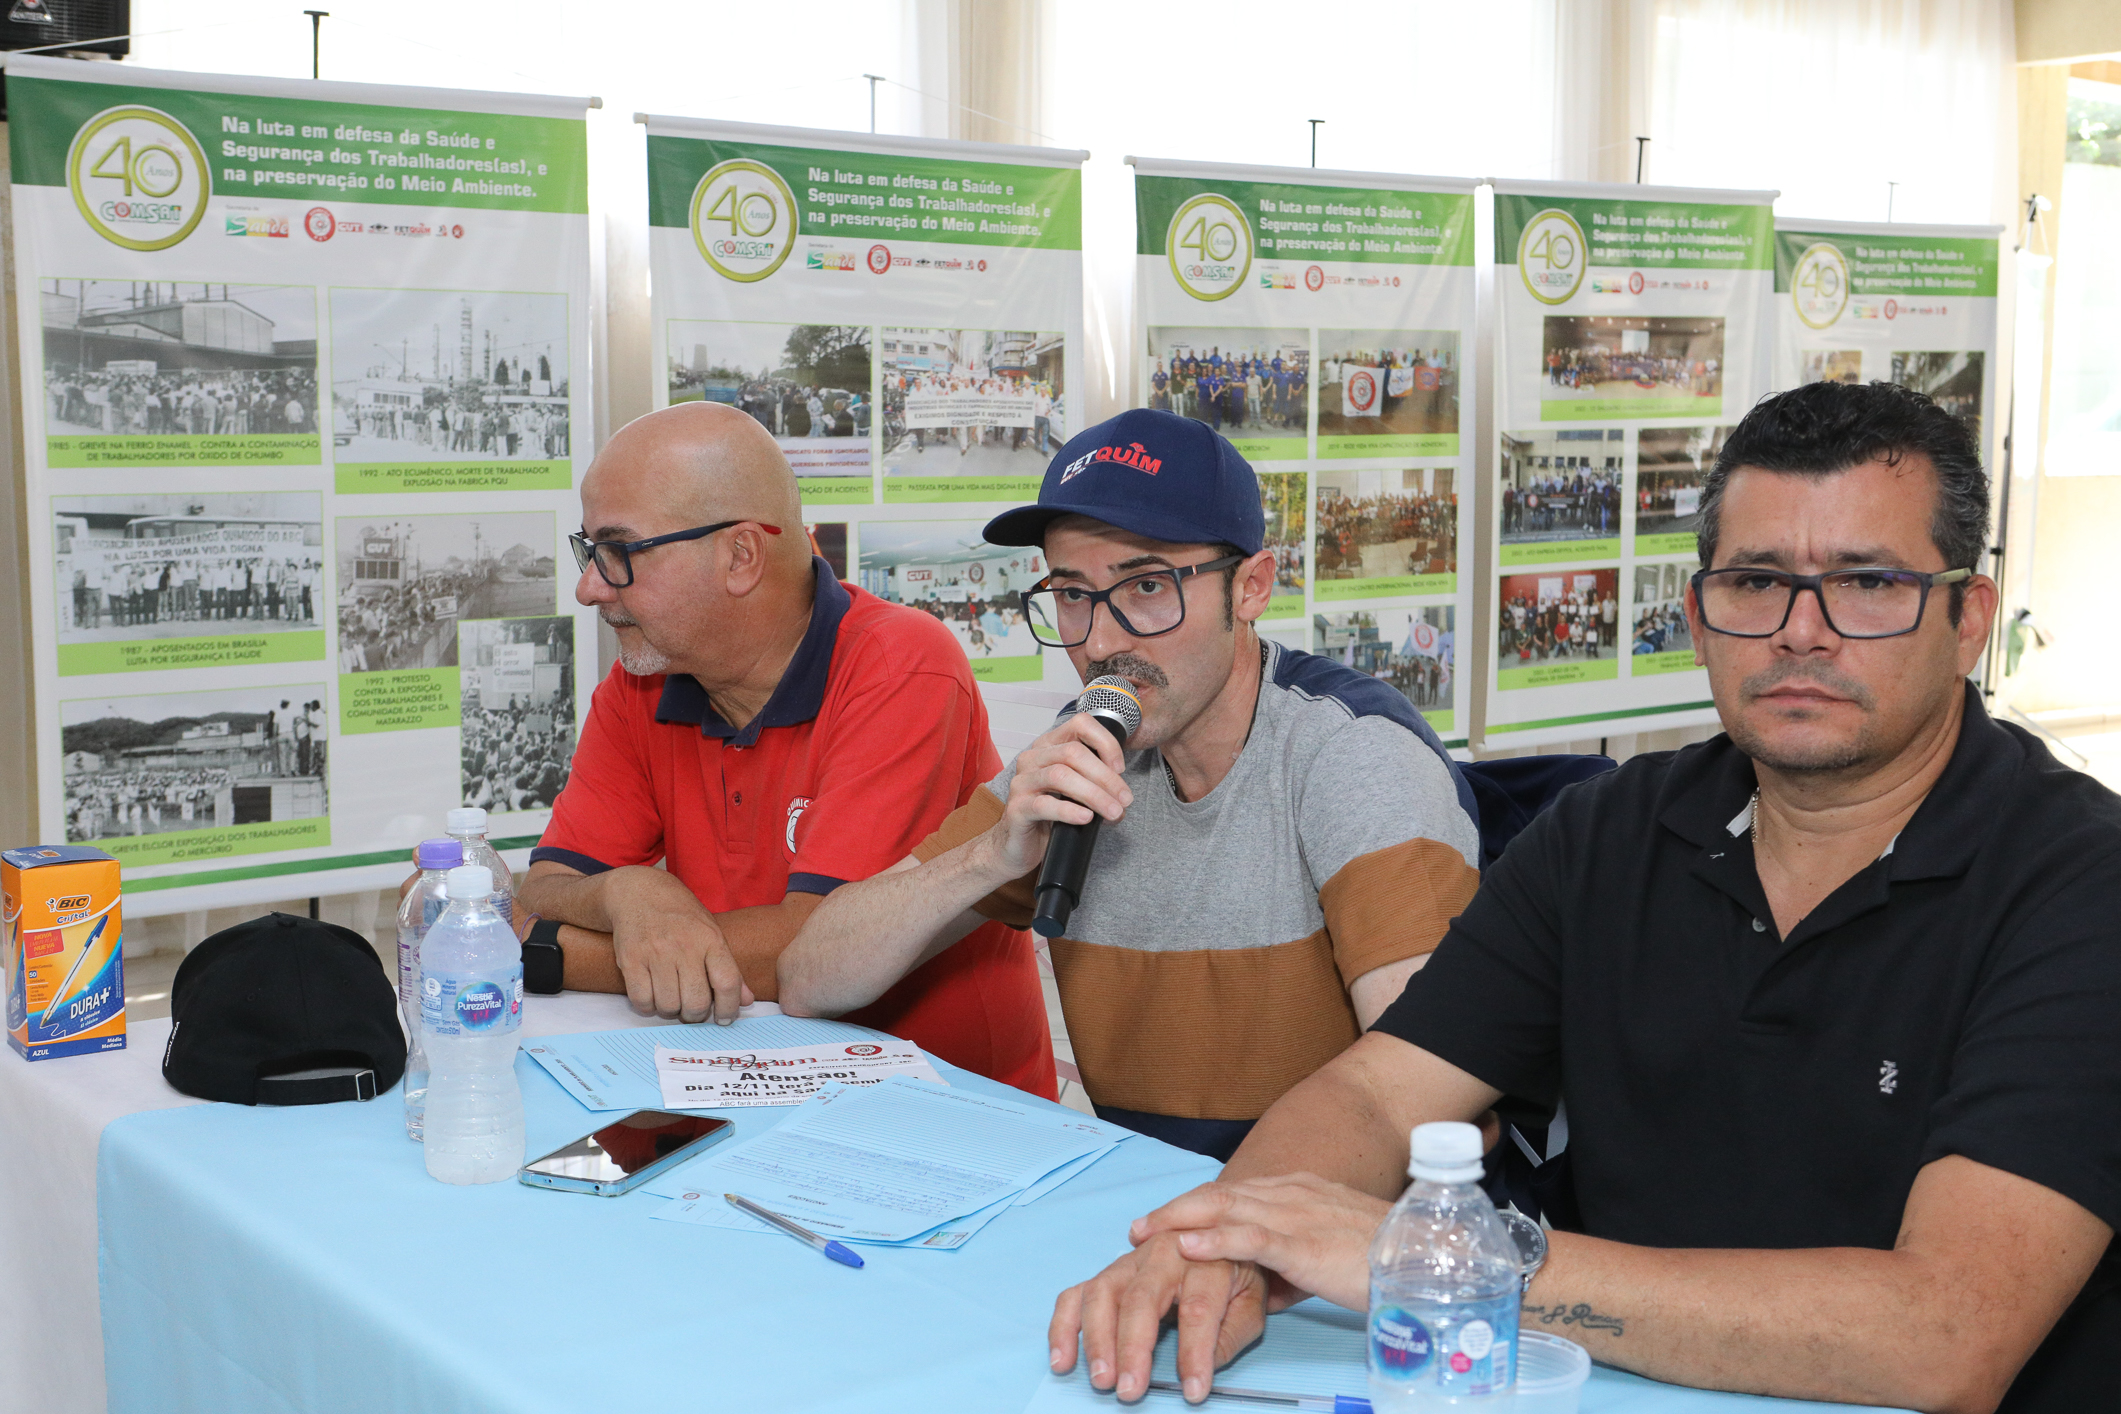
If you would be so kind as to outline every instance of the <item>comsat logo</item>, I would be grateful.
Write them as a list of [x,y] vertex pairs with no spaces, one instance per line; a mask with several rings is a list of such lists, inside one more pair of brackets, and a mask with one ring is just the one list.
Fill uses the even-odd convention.
[[82,126],[70,147],[66,167],[68,185],[78,211],[96,233],[120,247],[142,251],[162,250],[181,242],[199,226],[211,194],[210,175],[203,152],[190,132],[170,115],[146,106],[127,105],[104,110]]
[[770,166],[748,159],[732,159],[712,167],[696,186],[690,206],[690,225],[697,247],[708,264],[725,278],[746,283],[765,279],[778,269],[791,251],[798,224],[795,196],[785,179]]

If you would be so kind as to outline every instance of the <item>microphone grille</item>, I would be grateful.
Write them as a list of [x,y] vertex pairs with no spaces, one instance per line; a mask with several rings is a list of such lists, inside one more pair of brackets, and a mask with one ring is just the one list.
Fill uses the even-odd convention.
[[1125,724],[1129,735],[1140,728],[1142,717],[1141,708],[1132,683],[1120,676],[1108,675],[1091,680],[1075,704],[1077,711],[1099,713],[1113,717]]

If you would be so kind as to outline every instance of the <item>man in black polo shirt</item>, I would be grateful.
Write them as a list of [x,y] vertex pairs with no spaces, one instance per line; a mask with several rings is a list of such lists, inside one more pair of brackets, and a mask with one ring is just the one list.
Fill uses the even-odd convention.
[[1688,617],[1727,735],[1574,786],[1510,847],[1432,957],[1369,1034],[1270,1108],[1216,1182],[1134,1223],[1136,1250],[1058,1300],[1051,1334],[1055,1368],[1072,1368],[1079,1331],[1095,1385],[1139,1398],[1161,1316],[1178,1304],[1181,1375],[1194,1399],[1271,1311],[1310,1291],[1359,1310],[1367,1303],[1366,1245],[1403,1179],[1412,1125],[1478,1116],[1505,1094],[1566,1103],[1576,1232],[1559,1231],[1523,1306],[1524,1324],[1574,1339],[1601,1361],[1663,1380],[1731,1390],[1939,1410],[2094,1411],[2121,1401],[2121,1281],[2108,1247],[2121,1214],[2121,798],[2057,764],[2032,736],[1989,718],[1964,676],[1980,657],[1996,607],[1994,583],[1973,572],[1987,535],[1987,483],[1971,438],[1928,399],[1895,386],[1815,384],[1763,401],[1732,434],[1708,483]]

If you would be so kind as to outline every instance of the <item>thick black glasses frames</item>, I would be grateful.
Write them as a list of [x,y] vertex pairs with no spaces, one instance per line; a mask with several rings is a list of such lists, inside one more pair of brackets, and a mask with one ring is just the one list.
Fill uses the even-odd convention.
[[741,524],[754,523],[770,534],[780,535],[781,527],[739,519],[726,521],[631,542],[593,541],[580,533],[570,533],[568,539],[579,570],[586,571],[593,562],[606,583],[615,588],[630,587],[633,582],[631,555],[660,545],[698,539]]
[[1971,568],[1929,572],[1882,567],[1857,567],[1804,576],[1761,566],[1698,571],[1691,579],[1704,628],[1726,636],[1767,639],[1783,630],[1800,594],[1812,592],[1828,628],[1838,636],[1851,639],[1883,639],[1913,633],[1920,625],[1932,587],[1959,583],[1974,576]]

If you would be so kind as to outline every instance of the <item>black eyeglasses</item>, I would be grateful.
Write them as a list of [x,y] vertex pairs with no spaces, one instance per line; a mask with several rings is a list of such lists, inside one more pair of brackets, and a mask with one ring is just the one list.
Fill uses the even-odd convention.
[[1962,582],[1975,573],[1967,568],[1935,573],[1876,567],[1845,569],[1817,575],[1799,575],[1755,566],[1698,572],[1691,578],[1704,627],[1726,636],[1769,638],[1783,629],[1800,593],[1810,591],[1817,597],[1828,628],[1842,638],[1877,639],[1910,634],[1919,627],[1931,587]]
[[1185,615],[1184,580],[1195,575],[1226,569],[1244,562],[1244,555],[1230,555],[1197,565],[1158,570],[1125,579],[1103,591],[1068,583],[1054,588],[1046,580],[1017,596],[1035,639],[1044,646],[1074,647],[1088,641],[1097,604],[1104,603],[1122,630],[1137,638],[1163,635],[1181,626]]
[[579,533],[570,533],[568,539],[579,570],[584,572],[594,563],[605,582],[615,588],[629,587],[633,582],[632,555],[659,545],[702,538],[740,524],[753,523],[770,534],[781,535],[780,527],[760,522],[731,520],[631,542],[593,541]]

